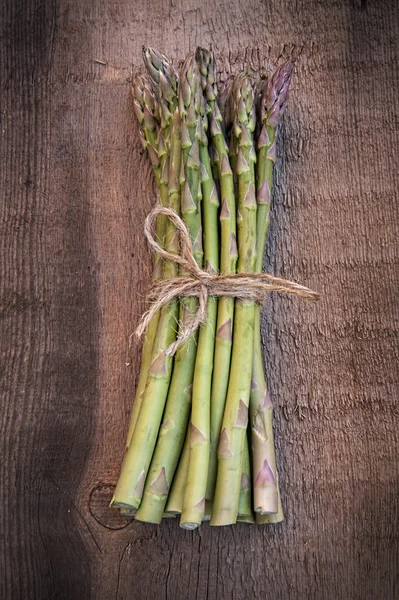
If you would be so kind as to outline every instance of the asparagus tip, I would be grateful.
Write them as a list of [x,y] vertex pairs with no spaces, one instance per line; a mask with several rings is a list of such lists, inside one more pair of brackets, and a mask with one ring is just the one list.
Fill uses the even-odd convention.
[[265,86],[261,99],[261,116],[262,120],[272,127],[276,128],[285,110],[288,98],[288,92],[294,68],[294,64],[290,59],[281,66],[277,68]]

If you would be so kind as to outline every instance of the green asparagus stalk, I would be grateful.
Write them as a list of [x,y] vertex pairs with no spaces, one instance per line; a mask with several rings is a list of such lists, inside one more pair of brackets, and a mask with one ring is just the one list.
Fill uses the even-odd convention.
[[198,47],[196,51],[196,59],[199,70],[200,77],[200,81],[204,96],[208,105],[210,113],[214,112],[217,95],[217,89],[215,81],[215,67],[213,58],[210,52],[204,48]]
[[194,256],[198,265],[202,267],[203,259],[203,252],[201,206],[202,195],[200,173],[200,164],[198,129],[198,115],[196,107],[200,102],[201,94],[198,71],[194,56],[190,54],[183,65],[180,78],[179,109],[182,122],[182,153],[183,157],[182,166],[182,216],[188,228],[192,243]]
[[[253,357],[255,303],[250,301],[236,300],[235,307],[233,345],[229,383],[218,450],[218,469],[211,525],[226,525],[236,522],[238,509],[243,460],[244,443],[248,419],[248,409]],[[253,133],[255,126],[254,93],[248,77],[243,74],[236,79],[233,89],[235,108],[235,117],[232,134],[237,140],[237,157],[238,209],[237,217],[238,239],[238,272],[253,272],[256,264],[256,206],[254,165],[256,161],[256,156],[253,143]]]
[[189,439],[190,433],[188,429],[185,439],[183,448],[175,474],[167,501],[166,508],[166,512],[173,514],[181,514],[183,507],[184,496],[187,478],[189,458],[190,443]]
[[[200,76],[200,81],[207,107],[206,107],[208,118],[211,116],[215,109],[217,94],[217,86],[215,80],[215,66],[212,54],[208,50],[198,47],[196,51],[196,59]],[[208,147],[208,151],[212,167],[212,173],[218,194],[220,194],[219,175],[213,145],[209,143]]]
[[275,136],[278,125],[285,110],[288,97],[288,91],[294,66],[291,61],[287,61],[282,67],[278,68],[264,87],[260,100],[260,120],[262,124],[258,140],[257,185],[257,201],[258,205],[257,224],[257,248],[258,252],[257,265],[262,269],[264,249],[270,221],[269,217],[273,168],[276,156],[276,149]]
[[[142,75],[138,75],[134,78],[132,90],[134,110],[139,123],[139,130],[144,149],[148,151],[152,165],[156,183],[161,193],[165,193],[164,187],[160,185],[161,171],[158,147],[158,138],[160,126],[159,107],[158,100]],[[159,319],[159,310],[149,324],[142,349],[141,366],[129,426],[126,444],[127,449],[129,447],[142,402],[142,396],[146,383],[148,370],[150,366],[153,346]],[[158,241],[163,244],[166,222],[160,215],[157,219],[156,233]],[[163,277],[163,263],[156,255],[154,259],[153,282]]]
[[[137,512],[136,510],[132,509],[125,508],[121,508],[120,511],[121,516],[128,517],[135,517]],[[174,514],[170,513],[164,513],[162,516],[162,518],[174,518],[175,516]]]
[[[272,420],[273,407],[267,388],[264,373],[261,348],[260,327],[260,306],[255,307],[255,331],[254,356],[250,403],[250,421],[252,448],[254,489],[254,509],[257,514],[279,513],[282,521],[281,503],[277,477]],[[260,120],[262,124],[258,140],[257,181],[257,257],[256,270],[261,273],[269,220],[273,168],[275,157],[276,130],[286,105],[293,66],[289,60],[274,73],[270,80],[265,84],[260,99]]]
[[[211,447],[211,462],[210,475],[208,483],[208,497],[213,497],[217,468],[217,445],[219,441],[220,430],[223,414],[224,404],[227,388],[230,362],[231,346],[230,342],[229,355],[228,361],[220,352],[220,362],[216,359],[215,361],[218,366],[220,363],[223,370],[219,375],[219,370],[215,368],[215,379],[217,383],[215,387],[215,397],[213,405],[213,410],[211,414],[211,422],[213,423],[214,443]],[[246,435],[245,439],[244,460],[239,501],[238,520],[248,522],[254,522],[251,506],[251,474],[249,456],[248,440]],[[230,138],[233,116],[232,89],[235,78],[231,77],[223,84],[218,100],[222,119],[216,119],[219,123],[226,143]],[[236,156],[237,152],[235,138],[233,138],[230,147],[230,161],[231,165],[235,170],[236,164]],[[228,181],[230,188],[227,193],[234,193],[234,187],[235,183],[232,174]],[[227,145],[225,145],[226,157],[227,159]],[[215,128],[215,121],[213,125]]]
[[[194,256],[198,264],[202,267],[203,259],[203,237],[201,213],[202,190],[201,183],[200,138],[202,133],[201,122],[199,115],[199,108],[203,98],[200,83],[200,77],[194,54],[190,54],[184,63],[181,74],[181,83],[179,101],[180,110],[185,128],[185,145],[183,157],[184,161],[184,170],[186,181],[184,189],[184,199],[186,220],[193,244]],[[189,430],[189,464],[192,448],[196,443],[198,431],[190,423]],[[182,512],[183,516],[186,500],[186,493],[190,472],[190,466],[188,465]],[[195,299],[188,299],[190,307],[197,308],[199,302]],[[181,521],[181,525],[185,524]],[[195,356],[194,365],[196,361]]]
[[[170,382],[173,359],[167,352],[168,347],[173,343],[176,337],[176,325],[178,314],[178,302],[175,300],[162,307],[152,353],[152,360],[148,373],[147,381],[134,433],[124,460],[121,472],[111,504],[115,506],[139,509],[148,470],[156,442]],[[148,49],[143,49],[146,65],[152,77],[154,90],[159,83],[160,105],[173,106],[172,90],[176,99],[178,80],[166,58]],[[178,237],[172,222],[168,220],[165,236],[165,247],[169,252],[178,253],[179,249]],[[164,160],[167,150],[158,146],[161,159],[161,186],[165,186],[168,192],[168,157]],[[167,261],[164,268],[165,279],[176,276],[177,268],[175,263]],[[165,147],[169,143],[171,123],[171,117],[163,121]],[[163,78],[169,77],[166,85]],[[159,74],[158,81],[156,74],[157,70]]]
[[[172,121],[172,117],[177,105],[177,92],[178,78],[173,68],[165,57],[151,48],[143,46],[143,59],[153,86],[148,86],[146,81],[141,75],[135,78],[133,90],[135,112],[141,126],[143,142],[150,155],[157,184],[160,191],[160,199],[163,206],[169,206],[168,180],[169,176],[170,133]],[[146,334],[142,352],[142,364],[127,436],[127,448],[130,443],[141,407],[143,394],[147,380],[147,374],[151,363],[152,353],[160,313],[158,312],[151,321]],[[167,230],[169,238],[175,234],[172,224],[167,224],[164,216],[158,216],[157,221],[157,238],[163,244]],[[162,277],[162,261],[156,256],[154,267],[154,280]]]
[[[234,316],[234,298],[219,298],[214,357],[214,367],[211,392],[211,437],[209,470],[206,494],[206,498],[209,503],[213,501],[217,469],[217,451],[229,377],[232,341],[232,332]],[[233,174],[230,165],[227,144],[221,127],[222,117],[215,100],[210,117],[210,133],[218,170],[221,200],[220,223],[221,240],[220,269],[222,274],[235,273],[237,259],[235,194]]]
[[[276,513],[269,513],[263,514],[259,513],[255,513],[255,520],[256,524],[260,525],[265,524],[274,524],[282,522],[284,519],[284,515],[282,507],[281,496],[278,492],[278,508]],[[279,483],[278,472],[276,475],[276,486],[279,491]]]
[[139,125],[139,131],[144,149],[148,151],[153,169],[157,185],[159,188],[160,172],[160,163],[158,151],[158,139],[160,123],[159,104],[156,96],[143,75],[138,74],[134,77],[132,89],[133,106]]
[[238,517],[245,517],[250,519],[253,521],[252,498],[251,467],[248,439],[247,435],[245,435],[244,444],[243,461],[240,490],[238,509]]
[[[204,518],[205,512],[205,498],[208,475],[210,436],[210,421],[211,389],[217,313],[217,300],[214,296],[207,301],[206,320],[199,333],[193,385],[192,407],[190,425],[190,449],[188,474],[185,492],[183,510],[181,517],[180,524],[183,528],[192,529],[199,526]],[[218,213],[219,205],[219,199],[212,172],[212,168],[208,151],[208,140],[206,132],[208,128],[207,112],[204,95],[200,94],[200,100],[196,106],[196,110],[198,117],[198,134],[201,169],[204,257],[206,269],[214,273],[218,273],[219,267]],[[207,95],[207,100],[212,101]]]
[[164,130],[166,140],[170,139],[173,115],[177,105],[177,94],[179,77],[167,57],[152,48],[144,45],[142,49],[144,63],[151,80],[154,91],[158,93],[160,105],[160,116],[162,129]]

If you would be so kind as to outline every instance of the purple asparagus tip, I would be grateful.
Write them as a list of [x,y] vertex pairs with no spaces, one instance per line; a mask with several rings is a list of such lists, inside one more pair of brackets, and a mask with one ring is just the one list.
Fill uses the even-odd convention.
[[288,96],[288,92],[294,67],[294,63],[289,60],[276,70],[268,81],[261,98],[261,119],[274,128],[277,127],[286,107]]

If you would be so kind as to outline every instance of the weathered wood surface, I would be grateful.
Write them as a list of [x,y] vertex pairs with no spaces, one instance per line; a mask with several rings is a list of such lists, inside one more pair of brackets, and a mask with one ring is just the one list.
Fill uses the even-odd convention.
[[[398,340],[399,10],[394,2],[336,0],[303,2],[251,0],[247,2],[111,0],[4,0],[1,7],[1,169],[0,244],[1,420],[0,563],[1,597],[7,599],[257,599],[394,599],[399,597],[398,580]],[[275,426],[286,520],[282,525],[261,528],[241,526],[185,532],[173,521],[156,527],[122,521],[106,507],[119,471],[138,365],[138,347],[128,348],[128,337],[137,324],[147,283],[150,261],[140,228],[154,198],[151,172],[139,144],[129,94],[132,72],[140,63],[141,43],[150,43],[177,60],[198,44],[213,47],[222,73],[274,65],[285,56],[298,57],[289,107],[281,130],[272,226],[267,248],[266,268],[320,290],[324,300],[317,305],[274,295],[264,308],[263,329],[268,378],[276,408]]]

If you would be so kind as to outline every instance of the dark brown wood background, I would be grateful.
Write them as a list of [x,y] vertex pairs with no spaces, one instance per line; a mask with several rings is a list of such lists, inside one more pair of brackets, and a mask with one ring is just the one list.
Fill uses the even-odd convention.
[[[1,339],[0,382],[1,395],[0,596],[6,599],[241,599],[393,600],[399,597],[398,532],[399,258],[399,9],[395,1],[187,0],[2,0],[1,9],[0,329]],[[265,265],[270,272],[304,283],[324,294],[319,305],[275,295],[264,306],[263,329],[267,375],[276,409],[275,426],[286,520],[280,525],[260,528],[243,525],[187,532],[171,521],[157,527],[122,520],[107,507],[119,471],[138,366],[139,348],[128,346],[128,337],[138,323],[149,274],[150,257],[142,236],[143,221],[155,198],[149,163],[140,147],[128,89],[133,72],[141,63],[141,44],[152,44],[177,61],[198,44],[213,47],[222,75],[245,68],[270,68],[287,56],[298,58],[289,106],[281,129],[272,222]]]

